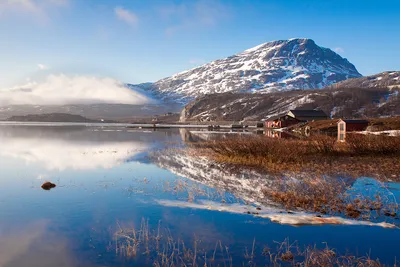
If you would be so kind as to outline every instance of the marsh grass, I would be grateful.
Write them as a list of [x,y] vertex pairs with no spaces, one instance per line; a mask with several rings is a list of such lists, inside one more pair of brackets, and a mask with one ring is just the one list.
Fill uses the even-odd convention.
[[[321,214],[338,215],[354,219],[371,220],[377,220],[385,216],[398,219],[398,212],[399,206],[395,198],[391,196],[390,191],[376,192],[371,196],[352,192],[347,184],[343,180],[330,178],[305,178],[300,181],[291,179],[281,180],[281,182],[270,187],[262,190],[264,195],[275,202],[281,204],[286,210],[302,210]],[[382,183],[379,188],[386,189],[385,185]]]
[[124,228],[117,222],[118,229],[114,235],[116,253],[128,260],[145,261],[147,265],[158,266],[201,266],[205,267],[210,266],[305,266],[385,266],[377,259],[372,259],[369,255],[359,256],[346,254],[342,255],[334,249],[330,248],[326,243],[324,247],[310,246],[301,247],[297,241],[292,242],[287,238],[281,242],[271,241],[274,246],[273,248],[257,243],[255,237],[250,247],[244,247],[242,252],[237,249],[231,251],[230,247],[225,245],[219,240],[215,241],[215,246],[206,246],[198,236],[194,233],[192,241],[189,245],[179,238],[174,238],[168,228],[163,228],[159,221],[157,229],[150,229],[148,220],[142,219],[141,225],[137,230],[130,228]]
[[356,177],[364,175],[381,179],[400,179],[400,137],[395,137],[368,135],[349,134],[345,143],[338,143],[335,138],[321,135],[306,139],[277,139],[261,136],[237,137],[221,140],[193,143],[189,145],[200,155],[204,155],[220,163],[263,169],[271,173],[296,172],[306,172],[310,174],[324,175],[324,174]]

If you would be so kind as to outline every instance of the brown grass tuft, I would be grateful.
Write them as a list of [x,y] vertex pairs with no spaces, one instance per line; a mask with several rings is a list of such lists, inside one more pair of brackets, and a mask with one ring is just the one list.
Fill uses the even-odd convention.
[[376,178],[400,179],[400,137],[355,135],[348,135],[346,143],[337,143],[335,138],[327,136],[315,136],[306,140],[278,139],[256,136],[237,137],[221,140],[194,143],[190,144],[198,153],[210,157],[218,162],[267,170],[271,173],[294,172],[305,172],[313,174],[335,174],[351,176],[360,176],[364,175]]

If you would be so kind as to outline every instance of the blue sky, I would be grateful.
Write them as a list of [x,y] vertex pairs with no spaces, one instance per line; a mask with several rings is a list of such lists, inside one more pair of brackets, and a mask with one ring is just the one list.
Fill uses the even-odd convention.
[[304,37],[314,39],[318,45],[333,49],[354,64],[362,74],[367,75],[387,70],[400,70],[400,0],[339,0],[331,1],[303,0],[170,0],[0,0],[0,89],[43,77],[50,74],[62,74],[94,75],[114,78],[124,82],[136,83],[156,80],[216,59],[223,58],[268,41],[298,37]]

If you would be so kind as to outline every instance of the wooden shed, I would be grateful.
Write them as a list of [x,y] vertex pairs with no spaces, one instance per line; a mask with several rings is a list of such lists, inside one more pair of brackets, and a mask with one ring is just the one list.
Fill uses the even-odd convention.
[[365,131],[369,124],[369,120],[352,120],[340,119],[337,124],[338,140],[340,142],[344,142],[346,138],[346,133],[348,132],[361,131]]

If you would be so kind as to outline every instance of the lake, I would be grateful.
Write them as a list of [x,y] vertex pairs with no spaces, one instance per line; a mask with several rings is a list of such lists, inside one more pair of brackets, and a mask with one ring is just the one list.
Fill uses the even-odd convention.
[[[111,127],[1,125],[0,132],[0,266],[159,266],[168,265],[180,266],[179,261],[190,262],[192,266],[263,266],[269,263],[269,251],[310,247],[324,249],[327,245],[340,255],[377,258],[384,264],[393,265],[396,259],[400,259],[398,218],[378,217],[371,221],[358,220],[336,217],[331,221],[307,212],[287,212],[274,202],[264,198],[261,193],[262,188],[282,178],[247,170],[232,171],[225,166],[220,166],[195,155],[182,153],[185,143],[208,138],[208,132],[180,129],[146,130]],[[349,188],[364,194],[373,194],[378,190],[383,190],[390,200],[397,204],[400,200],[400,185],[396,183],[379,183],[364,176],[349,183]],[[55,183],[56,187],[50,190],[42,190],[41,185],[47,181]]]

